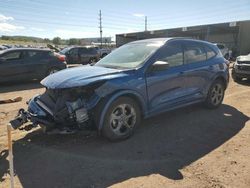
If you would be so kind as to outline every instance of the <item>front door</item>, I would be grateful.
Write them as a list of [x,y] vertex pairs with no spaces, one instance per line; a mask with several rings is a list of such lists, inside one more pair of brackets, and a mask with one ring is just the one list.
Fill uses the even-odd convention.
[[148,103],[151,114],[153,112],[161,111],[167,108],[175,105],[181,103],[185,99],[186,95],[185,74],[185,70],[187,65],[184,65],[183,50],[182,44],[177,42],[172,42],[158,51],[158,55],[156,61],[163,61],[168,62],[169,66],[166,70],[156,71],[149,71],[146,75],[146,80],[148,96]]

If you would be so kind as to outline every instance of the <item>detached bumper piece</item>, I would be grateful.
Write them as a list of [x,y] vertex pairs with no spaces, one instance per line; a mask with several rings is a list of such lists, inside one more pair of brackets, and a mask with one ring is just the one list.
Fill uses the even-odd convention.
[[17,116],[16,115],[15,119],[11,120],[10,123],[11,127],[14,129],[27,130],[27,131],[38,125],[34,124],[33,123],[25,127],[22,127],[22,125],[23,125],[29,121],[33,121],[30,119],[33,119],[32,115],[27,111],[23,110],[25,109],[20,109]]

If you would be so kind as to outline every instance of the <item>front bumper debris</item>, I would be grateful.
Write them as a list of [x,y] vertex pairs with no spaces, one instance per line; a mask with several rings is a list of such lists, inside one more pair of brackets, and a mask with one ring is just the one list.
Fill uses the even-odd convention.
[[[86,125],[89,121],[88,110],[82,106],[82,101],[79,99],[73,102],[65,102],[65,109],[62,111],[65,113],[60,113],[60,117],[66,116],[64,122],[58,121],[58,116],[55,115],[55,111],[51,110],[54,108],[49,107],[45,102],[41,100],[41,96],[36,96],[28,102],[28,110],[20,109],[17,115],[14,119],[10,121],[10,124],[13,129],[26,130],[30,130],[35,127],[39,126],[43,128],[44,132],[48,132],[54,129],[61,129],[70,128],[71,130],[76,129],[80,129],[87,126]],[[23,125],[27,123],[31,123],[24,126]]]

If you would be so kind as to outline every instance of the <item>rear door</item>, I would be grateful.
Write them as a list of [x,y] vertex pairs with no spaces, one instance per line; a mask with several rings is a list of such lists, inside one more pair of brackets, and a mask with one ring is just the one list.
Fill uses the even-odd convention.
[[79,53],[80,63],[83,64],[87,64],[89,62],[90,56],[88,49],[89,48],[79,48]]
[[51,58],[49,57],[49,53],[48,51],[32,50],[26,50],[24,53],[23,60],[25,65],[29,71],[30,74],[32,78],[40,78],[45,76],[48,71],[49,65]]
[[20,80],[29,79],[30,77],[30,72],[27,66],[25,66],[24,57],[23,59],[24,54],[23,51],[19,50],[15,51],[11,51],[1,55],[0,66],[0,76],[1,82],[12,81],[16,81]]
[[[211,60],[211,56],[216,55],[215,52],[211,49],[207,49],[207,47],[206,46],[196,42],[187,41],[184,45],[184,62],[187,66],[187,68],[185,73],[186,81],[187,93],[189,94],[189,98],[192,100],[199,99],[203,97],[204,97],[204,89],[205,89],[213,71],[213,66]],[[207,55],[207,50],[210,50],[208,54]]]
[[161,111],[167,108],[180,104],[185,98],[187,94],[186,89],[184,72],[187,65],[182,64],[184,60],[183,57],[183,48],[181,42],[172,42],[158,51],[159,56],[156,60],[164,61],[169,63],[169,68],[165,70],[154,72],[147,72],[146,77],[148,95],[148,99],[149,109],[153,112]]

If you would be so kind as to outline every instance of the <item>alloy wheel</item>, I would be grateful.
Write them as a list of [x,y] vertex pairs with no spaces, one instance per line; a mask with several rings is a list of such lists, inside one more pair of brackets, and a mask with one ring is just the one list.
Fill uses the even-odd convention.
[[133,106],[129,104],[121,104],[117,106],[116,106],[112,112],[110,116],[110,126],[112,131],[117,135],[125,135],[134,128],[134,127],[136,123],[136,112]]
[[223,99],[224,92],[223,88],[221,84],[217,83],[217,85],[216,83],[212,89],[211,94],[211,101],[214,106],[218,105]]

